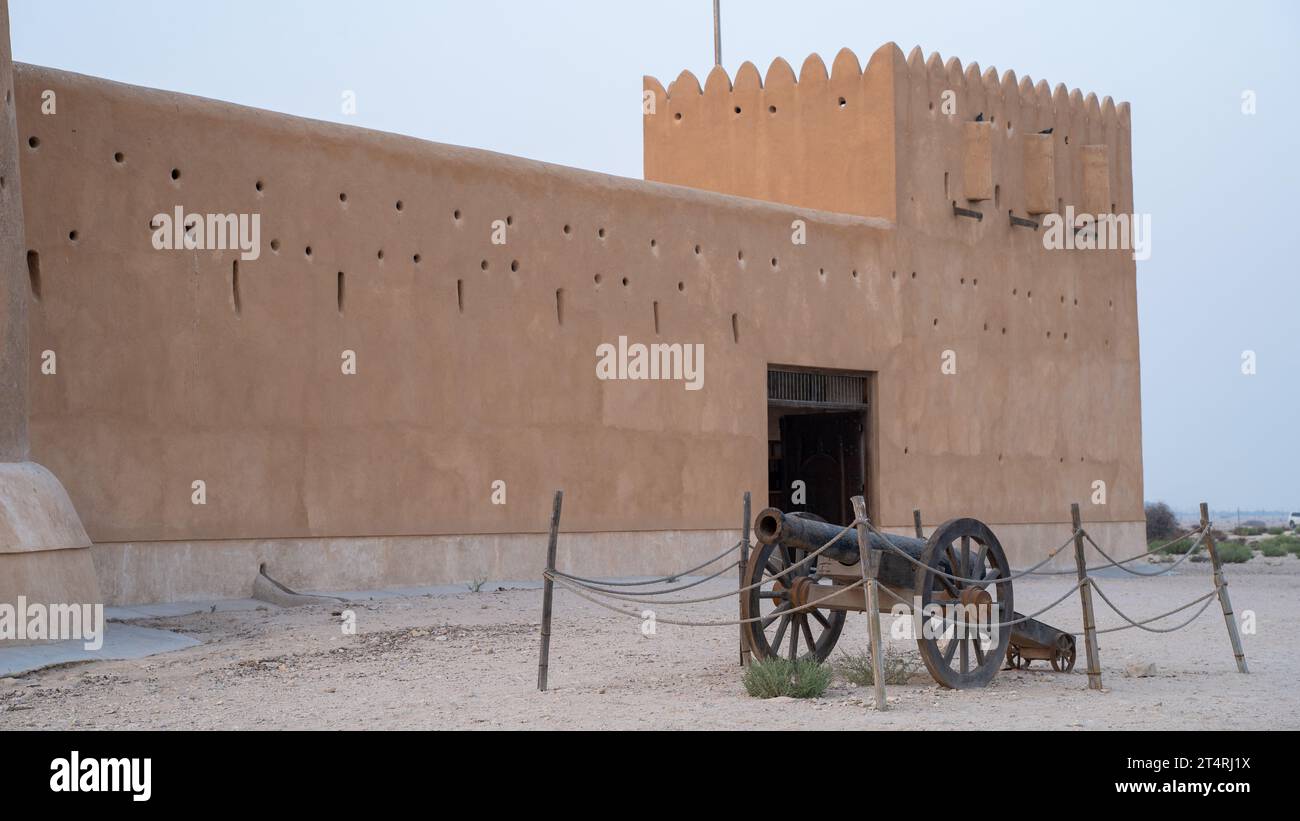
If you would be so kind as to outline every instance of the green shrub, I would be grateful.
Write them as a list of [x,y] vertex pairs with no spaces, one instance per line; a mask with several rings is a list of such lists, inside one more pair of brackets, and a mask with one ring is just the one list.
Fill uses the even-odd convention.
[[1281,535],[1285,532],[1285,528],[1278,526],[1268,527],[1266,532],[1271,535]]
[[1158,550],[1161,552],[1169,554],[1186,554],[1196,542],[1195,538],[1189,536],[1185,536],[1177,540],[1163,545],[1159,542],[1153,542],[1148,545],[1149,550]]
[[[837,661],[837,670],[847,681],[860,686],[874,686],[874,670],[870,653],[865,651],[856,653],[844,652]],[[912,675],[920,670],[923,665],[917,656],[897,653],[885,656],[883,667],[885,684],[898,685],[906,684]]]
[[1248,561],[1253,555],[1252,551],[1247,545],[1229,544],[1216,547],[1219,558],[1222,563],[1240,563]]
[[1250,526],[1240,526],[1233,529],[1232,534],[1239,536],[1255,536],[1260,535],[1264,532],[1262,527]]
[[1281,535],[1263,539],[1256,543],[1257,547],[1262,550],[1265,556],[1274,557],[1284,555],[1289,552],[1300,555],[1300,537],[1292,535]]
[[802,658],[794,662],[774,657],[752,663],[746,671],[743,682],[745,689],[750,696],[763,699],[785,696],[796,698],[813,698],[821,696],[828,687],[832,677],[832,669],[809,658]]
[[1288,552],[1288,546],[1283,538],[1268,538],[1257,542],[1257,546],[1261,551],[1265,557],[1276,557],[1285,556]]

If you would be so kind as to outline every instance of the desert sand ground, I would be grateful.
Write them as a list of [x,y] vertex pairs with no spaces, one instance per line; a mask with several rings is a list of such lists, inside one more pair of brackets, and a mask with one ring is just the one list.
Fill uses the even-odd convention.
[[[1003,670],[986,690],[940,690],[923,671],[906,685],[889,687],[889,711],[871,711],[871,692],[837,678],[823,698],[761,702],[744,694],[735,628],[685,628],[660,624],[655,636],[642,636],[639,623],[597,608],[564,591],[557,591],[549,693],[535,691],[541,590],[511,589],[356,601],[348,606],[357,614],[356,635],[343,635],[334,606],[209,613],[135,623],[186,633],[204,641],[198,647],[143,659],[66,665],[0,681],[0,729],[46,728],[197,729],[445,729],[736,729],[1013,728],[1036,729],[1300,729],[1300,659],[1293,627],[1300,622],[1300,558],[1258,558],[1226,569],[1236,610],[1254,612],[1257,631],[1243,637],[1252,674],[1237,674],[1217,601],[1191,626],[1168,635],[1129,630],[1101,637],[1104,691],[1087,690],[1081,641],[1076,672],[1059,675],[1039,661],[1031,671]],[[1211,589],[1209,565],[1186,563],[1172,574],[1146,580],[1109,572],[1100,581],[1118,605],[1139,617],[1162,613]],[[1071,582],[1059,576],[1015,581],[1017,610],[1028,613],[1052,601]],[[837,653],[866,647],[866,617],[850,613]],[[1077,630],[1081,622],[1076,596],[1042,618],[1055,626]],[[735,599],[684,608],[691,618],[728,618]],[[1155,676],[1138,677],[1125,672],[1130,664],[1155,663]],[[1100,627],[1119,625],[1118,619],[1098,601]],[[892,641],[891,653],[915,650],[911,642]],[[718,580],[691,590],[724,590]]]

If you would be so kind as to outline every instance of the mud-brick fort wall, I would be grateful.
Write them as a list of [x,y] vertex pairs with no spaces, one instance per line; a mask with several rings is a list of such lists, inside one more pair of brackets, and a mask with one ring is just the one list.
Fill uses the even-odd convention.
[[[735,189],[746,165],[781,170],[781,159],[758,139],[725,186],[673,177],[674,148],[657,128],[688,128],[711,96],[664,95],[647,123],[647,175],[725,193],[617,178],[19,65],[14,68],[29,282],[31,454],[63,481],[89,533],[104,599],[122,602],[245,594],[259,562],[288,585],[317,590],[536,575],[553,489],[566,490],[561,561],[597,573],[658,573],[713,554],[735,536],[742,492],[767,486],[766,368],[772,363],[877,372],[872,506],[883,525],[903,528],[918,505],[932,522],[962,513],[990,521],[1018,561],[1047,543],[1038,535],[1104,479],[1110,502],[1084,511],[1113,548],[1125,550],[1142,515],[1133,262],[1042,250],[1033,232],[1010,228],[996,209],[1023,211],[1022,130],[1056,124],[1055,193],[1072,203],[1081,171],[1074,145],[1108,144],[1116,199],[1129,203],[1126,126],[1110,106],[1092,123],[1088,107],[1068,98],[973,103],[986,82],[955,69],[961,106],[988,105],[996,194],[981,223],[953,218],[949,193],[963,187],[964,121],[927,110],[945,67],[906,63],[891,45],[849,79],[803,77],[748,90],[760,117],[775,98],[810,107],[812,96],[843,95],[870,152],[847,151],[831,197],[793,170]],[[704,343],[705,383],[695,392],[674,381],[598,381],[595,349],[622,336],[634,342]],[[156,250],[152,218],[181,206],[187,214],[260,214],[260,257],[240,260],[240,250]],[[820,163],[858,136],[820,143],[811,124],[798,138]],[[882,119],[859,112],[868,94],[883,100]],[[791,244],[791,220],[806,221],[808,244]],[[943,350],[958,352],[958,374],[940,373]],[[57,94],[57,115],[40,114],[44,91]],[[494,481],[506,482],[507,504],[493,504]],[[505,222],[505,244],[493,244],[494,221]],[[721,165],[681,160],[698,175]],[[194,504],[194,481],[204,482],[206,504]],[[340,365],[354,351],[356,374]]]

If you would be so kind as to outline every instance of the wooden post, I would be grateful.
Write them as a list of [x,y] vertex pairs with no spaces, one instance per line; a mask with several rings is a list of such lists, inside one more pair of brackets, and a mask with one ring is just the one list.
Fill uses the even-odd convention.
[[[749,557],[751,505],[751,492],[745,491],[743,502],[743,512],[742,535],[740,554],[739,588],[744,588],[746,584],[746,574]],[[749,646],[747,634],[747,625],[741,623],[739,630],[740,663],[742,667],[749,665],[751,653]],[[746,616],[745,600],[747,596],[746,591],[738,594],[740,617],[743,621]]]
[[1217,548],[1210,525],[1208,505],[1203,501],[1200,505],[1200,516],[1202,528],[1206,528],[1205,540],[1213,567],[1213,579],[1217,594],[1220,601],[1237,666],[1239,672],[1245,674],[1249,672],[1227,589],[1227,582],[1223,575],[1221,563],[1217,553]]
[[548,574],[555,570],[559,523],[561,514],[563,491],[557,490],[554,497],[553,508],[550,526],[546,565],[548,575],[544,578],[541,641],[538,672],[538,689],[543,692],[547,690],[547,682],[551,629],[553,593],[553,581]]
[[1091,589],[1088,579],[1081,520],[1080,509],[1078,503],[1072,503],[1071,508],[1071,516],[1074,533],[1075,551],[1078,579],[1081,584],[1079,590],[1081,600],[1087,660],[1088,688],[1096,690],[1102,689],[1094,613],[1092,604]]
[[888,710],[884,685],[883,645],[880,628],[877,573],[878,563],[875,553],[869,546],[870,542],[867,528],[865,522],[866,514],[865,499],[861,496],[854,496],[851,500],[857,520],[856,530],[860,547],[860,557],[859,562],[864,583],[866,608],[869,625],[869,636],[872,659],[876,711]]
[[913,514],[915,534],[918,539],[925,539],[923,532],[921,511],[918,509],[914,509]]

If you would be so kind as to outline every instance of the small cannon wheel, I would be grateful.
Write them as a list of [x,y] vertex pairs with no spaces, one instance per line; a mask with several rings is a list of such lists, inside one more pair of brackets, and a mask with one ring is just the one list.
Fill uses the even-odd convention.
[[[828,658],[838,640],[846,618],[846,612],[809,607],[796,613],[786,613],[792,606],[790,591],[797,579],[815,582],[817,559],[813,560],[777,580],[769,578],[803,559],[808,552],[776,544],[758,544],[752,553],[745,574],[747,587],[768,578],[766,582],[744,594],[744,618],[763,616],[763,621],[744,624],[753,656],[758,660],[783,655],[791,660],[810,655],[820,662]],[[815,599],[818,595],[815,586],[810,598]],[[811,514],[791,514],[818,518]]]
[[[993,678],[1007,652],[1012,632],[1009,627],[976,629],[977,625],[954,625],[942,618],[927,616],[933,604],[948,617],[952,605],[984,605],[982,619],[994,624],[1010,620],[1014,611],[1009,563],[997,538],[986,525],[972,518],[959,518],[944,523],[932,533],[921,556],[924,566],[917,566],[914,591],[921,603],[923,632],[917,639],[921,658],[936,682],[945,687],[961,689],[986,686]],[[938,575],[937,571],[975,581],[954,581]]]
[[1076,659],[1076,642],[1074,636],[1067,634],[1061,634],[1057,640],[1057,645],[1051,663],[1054,670],[1058,672],[1070,672],[1074,668]]
[[1004,669],[1021,669],[1029,666],[1029,660],[1022,657],[1019,645],[1009,644],[1006,657],[1007,665]]

